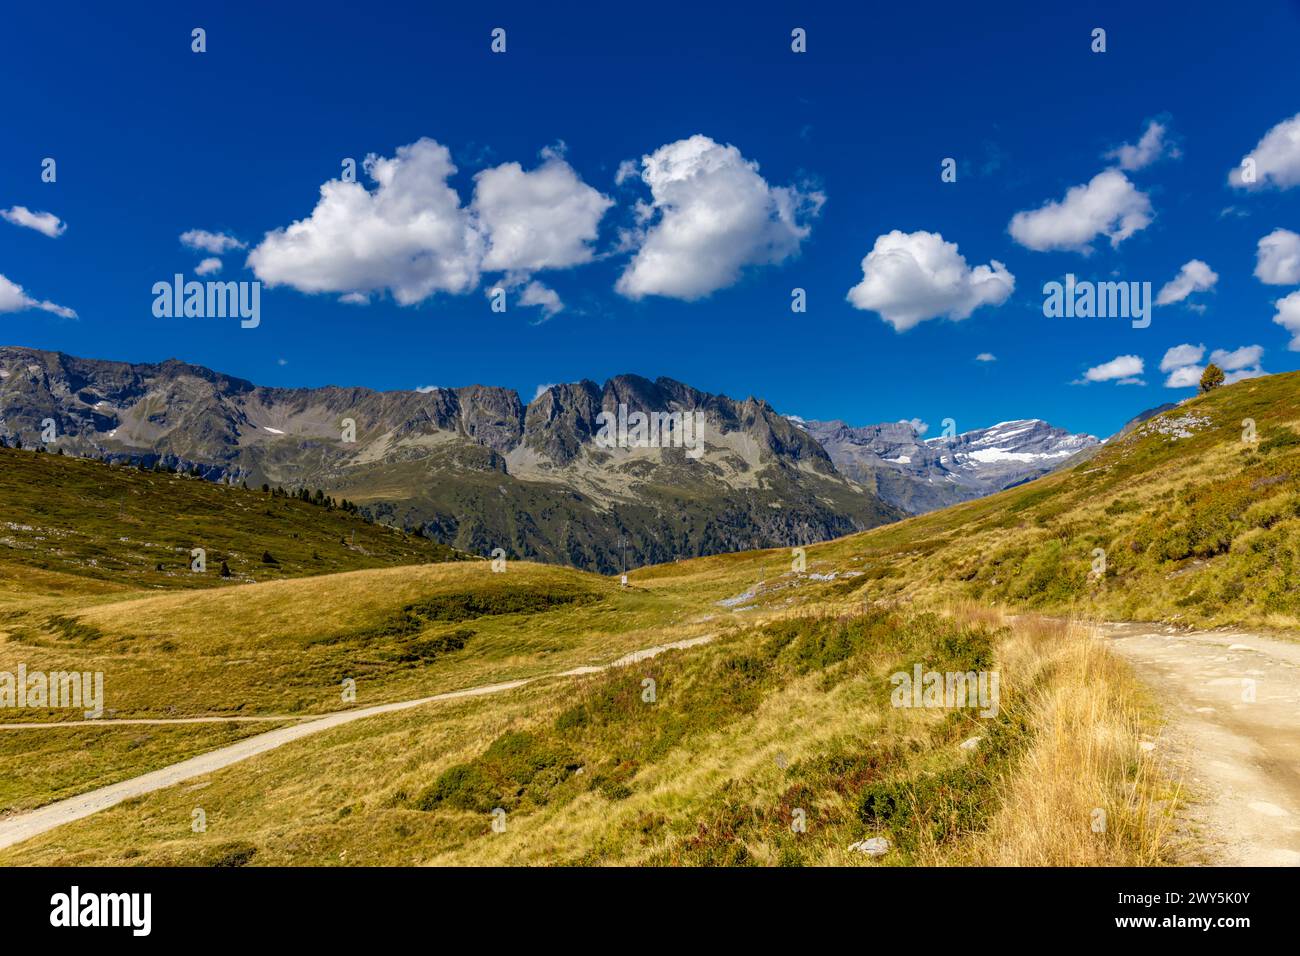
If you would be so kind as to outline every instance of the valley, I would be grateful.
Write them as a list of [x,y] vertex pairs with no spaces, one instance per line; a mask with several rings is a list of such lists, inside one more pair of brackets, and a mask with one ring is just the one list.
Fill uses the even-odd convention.
[[[762,399],[733,400],[663,378],[654,381],[633,375],[547,386],[526,406],[511,389],[483,386],[385,392],[356,388],[270,389],[176,360],[147,366],[94,360],[30,349],[0,348],[0,439],[124,466],[171,469],[217,483],[325,492],[374,520],[482,557],[501,547],[511,556],[607,573],[684,558],[766,547],[808,545],[993,492],[1043,474],[1098,444],[1093,436],[1073,435],[1039,421],[1016,422],[925,441],[908,423],[853,429],[840,422],[818,423],[779,414]],[[647,427],[680,423],[663,448],[626,424],[642,416]]]
[[[504,570],[338,509],[186,477],[29,450],[0,449],[9,535],[0,551],[0,667],[103,672],[106,721],[66,727],[67,712],[15,712],[0,731],[6,762],[23,769],[1,792],[0,831],[21,836],[0,852],[4,864],[255,864],[1140,865],[1261,859],[1294,819],[1283,750],[1296,714],[1293,648],[1300,569],[1300,374],[1243,380],[1142,421],[1063,469],[981,498],[819,543],[668,560],[618,576],[508,558]],[[922,670],[1000,675],[997,710],[891,706],[891,674]],[[235,577],[191,574],[178,556],[211,534]],[[1239,804],[1278,808],[1231,822],[1214,792],[1233,773]],[[120,798],[77,820],[52,807],[111,787]],[[72,517],[91,498],[111,502],[96,521]],[[133,724],[129,722],[234,717],[219,724]],[[1254,701],[1229,699],[1249,679],[1259,683]],[[1229,696],[1197,700],[1206,678]],[[60,825],[25,830],[42,810]],[[116,509],[143,528],[120,534]],[[1187,757],[1219,740],[1210,763]],[[191,829],[194,809],[204,810],[206,830]],[[1169,656],[1180,640],[1197,654]],[[77,495],[78,480],[104,492]]]

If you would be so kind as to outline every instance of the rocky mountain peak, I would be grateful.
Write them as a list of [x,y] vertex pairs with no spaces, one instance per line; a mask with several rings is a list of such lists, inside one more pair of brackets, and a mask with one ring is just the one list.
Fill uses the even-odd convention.
[[922,437],[910,422],[890,422],[854,428],[840,420],[796,422],[819,441],[840,472],[876,491],[886,501],[915,514],[978,497],[1027,481],[1055,469],[1077,454],[1100,443],[1093,435],[1073,434],[1036,418],[1003,422],[951,436]]

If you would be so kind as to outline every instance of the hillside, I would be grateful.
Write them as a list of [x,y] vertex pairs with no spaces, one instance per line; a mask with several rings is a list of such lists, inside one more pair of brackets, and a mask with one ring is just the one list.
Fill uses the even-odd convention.
[[[463,557],[447,546],[366,521],[346,511],[173,473],[146,471],[63,455],[0,447],[0,590],[20,586],[24,592],[47,588],[57,593],[144,588],[196,588],[453,559]],[[206,550],[206,573],[191,571],[193,548]],[[220,575],[223,560],[231,573],[228,579]]]
[[[566,568],[511,562],[503,573],[494,573],[487,562],[471,561],[359,571],[190,592],[144,595],[136,593],[14,605],[0,621],[0,670],[12,671],[21,660],[34,670],[52,671],[92,665],[112,678],[105,707],[118,718],[179,718],[205,715],[310,714],[350,707],[340,690],[345,678],[357,681],[356,700],[375,703],[528,676],[557,665],[580,666],[605,653],[614,658],[629,643],[636,647],[644,629],[661,627],[679,604],[671,596],[621,588],[609,579]],[[26,709],[25,719],[53,719],[57,714]]]
[[[835,576],[819,586],[855,600],[904,604],[970,600],[1059,613],[1204,625],[1237,624],[1294,629],[1300,620],[1300,372],[1245,380],[1162,411],[1110,440],[1078,464],[998,494],[806,549],[808,571]],[[783,602],[808,584],[790,571],[790,552],[785,550],[683,562],[638,570],[632,579],[645,586],[707,580],[754,594],[748,605]],[[1247,421],[1253,422],[1255,441],[1243,441]]]
[[[1007,624],[995,615],[841,611],[836,614],[722,623],[710,643],[590,675],[562,671],[506,693],[462,698],[359,721],[142,797],[0,851],[1,864],[219,865],[653,865],[1151,864],[1173,860],[1173,848],[1159,834],[1161,779],[1139,755],[1142,697],[1132,681],[1060,624]],[[965,670],[999,665],[1004,676],[1000,708],[992,721],[970,712],[892,708],[888,676],[918,660],[931,667]],[[66,779],[66,761],[46,752],[27,755],[21,797],[29,806]],[[1088,835],[1087,814],[1100,803],[1111,815],[1114,826],[1100,837]],[[196,807],[206,814],[207,830],[195,834],[190,824]],[[853,848],[868,839],[884,845],[875,858]],[[155,732],[126,728],[108,732],[152,739]],[[127,755],[139,772],[155,764]],[[1051,769],[1069,767],[1068,783]]]

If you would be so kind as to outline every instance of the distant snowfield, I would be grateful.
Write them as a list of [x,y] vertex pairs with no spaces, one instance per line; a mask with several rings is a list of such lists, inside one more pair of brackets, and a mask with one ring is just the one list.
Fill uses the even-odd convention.
[[267,426],[263,426],[264,430],[277,435],[282,435],[286,433],[284,431]]
[[962,457],[975,460],[982,463],[1003,462],[1029,462],[1066,457],[1074,453],[1074,449],[1055,452],[1030,453],[1024,452],[1013,452],[1000,448],[991,448],[987,449],[979,449],[963,453]]

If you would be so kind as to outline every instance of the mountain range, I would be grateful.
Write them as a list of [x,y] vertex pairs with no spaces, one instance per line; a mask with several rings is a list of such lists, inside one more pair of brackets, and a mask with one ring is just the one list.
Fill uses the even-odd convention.
[[883,423],[854,429],[841,421],[807,421],[792,419],[823,446],[840,472],[878,495],[885,502],[915,515],[1010,488],[1054,470],[1071,458],[1099,446],[1100,440],[1090,434],[1073,434],[1037,419],[1011,421],[946,437],[923,439],[916,426],[908,422]]
[[[762,399],[709,394],[670,379],[617,375],[602,385],[589,381],[548,386],[526,405],[512,389],[488,386],[381,392],[357,387],[269,388],[174,359],[150,365],[98,360],[22,347],[0,347],[0,437],[84,457],[194,471],[211,481],[316,489],[353,502],[374,520],[422,532],[468,552],[545,560],[608,573],[627,567],[736,550],[809,544],[979,496],[1037,477],[1098,442],[1034,420],[1011,422],[946,438],[924,440],[913,425],[899,422],[855,428],[838,421],[811,422],[781,415]],[[683,420],[700,422],[695,444]]]

